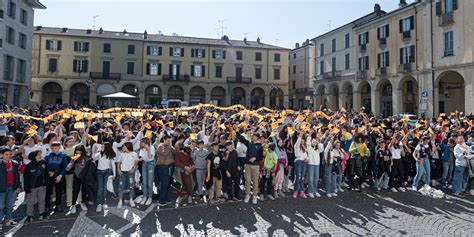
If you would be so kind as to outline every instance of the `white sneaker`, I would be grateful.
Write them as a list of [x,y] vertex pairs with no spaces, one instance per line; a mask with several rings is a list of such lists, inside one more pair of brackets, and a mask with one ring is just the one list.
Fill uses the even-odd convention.
[[123,205],[122,200],[119,200],[117,207],[118,208],[122,208],[122,203]]
[[70,214],[75,214],[76,212],[76,205],[72,205],[70,208]]
[[143,198],[142,198],[140,202],[136,202],[139,203],[141,205],[145,205],[145,204],[147,200],[147,198],[145,197]]
[[105,204],[101,207],[103,207],[103,211],[104,210],[108,209],[108,205],[106,204]]
[[327,197],[330,198],[332,197],[332,194],[326,194]]
[[143,199],[147,199],[142,197],[144,196],[142,195],[138,196],[136,199],[135,197],[135,202],[138,203],[140,203],[140,205]]
[[333,197],[337,197],[338,195],[335,193],[332,194]]
[[135,203],[133,199],[130,199],[130,205],[131,207],[135,207]]
[[339,188],[338,191],[342,193],[343,192],[345,191],[341,188]]
[[96,210],[96,212],[101,212],[102,210],[102,205],[100,204],[98,204]]
[[426,186],[424,186],[427,191],[430,191],[431,190],[431,186],[430,186],[426,184],[424,185]]
[[313,193],[309,193],[308,196],[310,198],[315,198],[314,194]]
[[391,190],[391,192],[397,193],[398,192],[397,189],[393,188],[389,189]]
[[248,195],[247,194],[244,200],[244,203],[248,203],[250,199],[250,196]]
[[83,203],[81,203],[80,206],[83,211],[87,211],[88,210],[87,206]]
[[377,191],[381,191],[381,188],[379,187],[377,187]]
[[398,191],[402,192],[406,192],[405,188],[401,187],[397,189],[399,190]]
[[253,196],[252,204],[253,202],[253,204],[257,204],[258,199],[257,196]]
[[317,191],[314,195],[319,198],[320,197],[322,196],[320,195]]
[[192,197],[190,196],[188,196],[187,201],[188,204],[192,204]]
[[412,186],[411,190],[413,191],[417,191],[418,190],[416,186]]
[[275,200],[275,198],[271,195],[267,195],[267,198],[271,200]]
[[152,197],[149,197],[145,203],[146,206],[147,204],[147,206],[151,205],[152,201]]
[[363,182],[361,186],[363,187],[361,188],[366,188],[371,187],[365,182],[364,183]]
[[262,201],[263,203],[264,199],[264,195],[262,193],[260,196],[260,201]]
[[176,200],[176,204],[180,204],[182,200],[182,197],[178,196],[178,198]]

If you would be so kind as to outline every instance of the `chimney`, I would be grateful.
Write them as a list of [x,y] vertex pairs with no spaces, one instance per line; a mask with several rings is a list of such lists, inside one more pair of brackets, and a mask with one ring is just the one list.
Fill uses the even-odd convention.
[[407,6],[406,0],[400,0],[399,7],[402,8]]
[[245,38],[243,40],[245,45],[246,43],[247,45],[247,38]]
[[123,31],[124,34],[127,34],[127,30],[125,28]]
[[258,36],[257,41],[257,43],[261,44],[260,43],[260,38]]
[[310,41],[309,39],[306,39],[306,45],[309,45]]
[[99,34],[103,34],[103,29],[102,26],[99,30]]
[[377,13],[381,12],[381,6],[379,4],[375,4],[374,7],[374,12]]
[[146,30],[145,29],[144,35],[144,39],[148,39],[148,34]]
[[36,31],[40,31],[42,28],[42,26],[36,26]]
[[299,43],[295,43],[295,48],[299,48],[300,46],[300,44]]
[[63,28],[62,29],[62,33],[66,33],[68,30],[69,29],[65,27]]
[[87,29],[86,33],[89,34],[91,34],[92,30],[91,29]]

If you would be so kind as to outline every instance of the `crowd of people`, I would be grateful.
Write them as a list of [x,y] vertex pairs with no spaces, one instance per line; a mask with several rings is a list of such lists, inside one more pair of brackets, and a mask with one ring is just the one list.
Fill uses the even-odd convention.
[[[474,140],[473,123],[469,116],[456,112],[429,119],[410,120],[404,116],[382,117],[361,111],[332,111],[328,109],[296,111],[286,110],[276,111],[264,108],[254,111],[238,106],[222,108],[209,105],[199,105],[194,107],[174,109],[137,109],[115,108],[100,111],[86,108],[73,109],[51,106],[37,107],[26,110],[16,108],[0,114],[0,136],[3,143],[0,152],[0,218],[7,227],[17,224],[12,216],[13,206],[19,192],[25,192],[28,222],[37,219],[46,219],[54,212],[63,212],[65,207],[71,214],[94,207],[98,213],[108,208],[109,199],[118,199],[117,209],[123,206],[150,205],[155,202],[160,206],[197,202],[215,203],[227,201],[260,202],[290,195],[293,199],[303,198],[337,197],[341,192],[369,190],[392,192],[404,192],[408,190],[429,189],[434,186],[452,190],[452,194],[461,197],[474,189],[472,160]],[[171,201],[170,193],[177,192],[176,200]],[[112,195],[108,194],[108,186],[112,186]]]

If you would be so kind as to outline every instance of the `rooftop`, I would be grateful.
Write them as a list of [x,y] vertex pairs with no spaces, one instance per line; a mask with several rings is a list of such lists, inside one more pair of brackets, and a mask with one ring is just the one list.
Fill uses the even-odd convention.
[[173,36],[163,35],[144,33],[128,32],[124,30],[123,32],[111,31],[106,31],[101,29],[97,30],[83,29],[74,29],[54,27],[48,27],[36,26],[34,30],[34,34],[60,35],[63,36],[103,38],[112,39],[132,40],[152,42],[172,43],[183,44],[193,44],[208,45],[224,47],[253,48],[283,50],[290,50],[286,48],[263,43],[258,41],[240,40],[231,40],[226,36],[220,39],[179,36]]

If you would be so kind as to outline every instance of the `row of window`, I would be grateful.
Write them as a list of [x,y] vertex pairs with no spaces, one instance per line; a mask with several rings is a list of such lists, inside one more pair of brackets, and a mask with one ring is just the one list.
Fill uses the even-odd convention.
[[[62,51],[62,40],[46,40],[46,50],[55,51]],[[153,56],[161,56],[163,53],[163,47],[156,45],[149,45],[146,49],[146,54]],[[74,44],[74,52],[89,52],[89,42],[75,41]],[[180,47],[169,47],[169,56],[178,57],[184,57],[185,53],[185,49]],[[200,58],[206,58],[206,50],[202,48],[191,48],[191,57]],[[216,49],[212,51],[212,57],[219,59],[226,59],[226,50]],[[111,53],[112,47],[110,43],[103,43],[103,53]],[[127,50],[127,54],[135,54],[135,45],[128,45]],[[243,51],[236,51],[235,60],[243,60]],[[255,61],[262,61],[262,52],[255,52]],[[274,62],[280,62],[280,54],[276,53],[274,55]]]
[[[12,56],[8,55],[4,55],[4,70],[3,74],[4,80],[11,81],[13,81],[15,77],[15,72],[16,74],[16,81],[22,83],[26,81],[26,61],[21,59],[16,59]],[[15,65],[15,60],[16,62],[16,68]]]
[[[346,35],[345,33],[344,44],[344,49],[346,49],[350,47],[350,35],[348,32]],[[337,50],[337,43],[336,39],[332,39],[332,53],[336,52]],[[323,42],[321,45],[320,43],[320,56],[324,56],[325,54],[325,46]],[[296,58],[296,55],[294,55],[294,58]]]
[[[16,3],[11,0],[8,0],[7,7],[7,15],[12,19],[16,19],[17,13],[17,8]],[[20,15],[19,19],[20,23],[26,26],[27,26],[28,22],[28,13],[25,9],[19,8]],[[0,9],[0,19],[3,19],[4,17],[4,13],[3,9]]]
[[[15,45],[16,43],[16,37],[17,33],[16,33],[15,29],[7,26],[5,29],[6,29],[6,42],[10,44]],[[27,35],[20,32],[18,32],[18,46],[23,49],[26,49],[27,45]],[[0,48],[4,45],[0,44]]]
[[[73,59],[73,72],[80,73],[84,73],[88,72],[88,60],[84,59]],[[162,74],[162,64],[157,62],[151,62],[146,64],[146,75],[150,75],[154,76]],[[205,77],[205,65],[191,65],[190,71],[192,77]],[[58,68],[58,58],[49,58],[48,65],[48,71],[52,73],[57,72]],[[180,64],[170,64],[169,74],[174,76],[179,75]],[[127,74],[131,75],[135,75],[135,62],[127,62]],[[111,70],[110,61],[103,61],[102,69],[102,73],[108,74]],[[222,78],[223,65],[215,65],[215,78]],[[262,79],[262,68],[255,67],[255,79]],[[274,68],[274,80],[280,80],[280,68]],[[243,68],[240,66],[236,68],[236,73],[237,77],[243,77]]]

